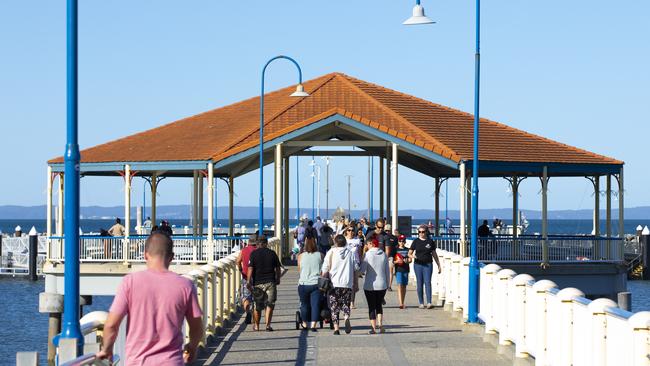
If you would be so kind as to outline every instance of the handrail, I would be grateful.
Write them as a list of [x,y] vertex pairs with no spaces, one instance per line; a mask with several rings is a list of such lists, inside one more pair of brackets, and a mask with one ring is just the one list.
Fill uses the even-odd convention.
[[97,359],[96,354],[87,354],[80,356],[73,360],[64,363],[60,366],[82,366],[89,365],[104,366],[117,365],[120,360],[119,356],[114,355],[112,361],[104,359]]

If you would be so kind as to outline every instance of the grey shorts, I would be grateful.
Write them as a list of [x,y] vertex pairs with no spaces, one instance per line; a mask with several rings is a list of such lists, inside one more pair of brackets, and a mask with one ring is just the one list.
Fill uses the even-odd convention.
[[251,292],[248,288],[247,286],[247,282],[246,278],[242,278],[241,286],[241,298],[242,302],[247,301],[251,302],[253,301],[253,297]]
[[258,284],[253,287],[252,293],[255,304],[257,310],[260,311],[267,307],[274,308],[277,299],[277,295],[276,284],[274,282]]

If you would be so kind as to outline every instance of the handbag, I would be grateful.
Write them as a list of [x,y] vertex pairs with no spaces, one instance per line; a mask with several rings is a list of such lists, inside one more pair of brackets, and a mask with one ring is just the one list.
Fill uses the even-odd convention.
[[[319,276],[318,281],[318,289],[323,292],[326,293],[333,289],[333,285],[330,278],[329,277],[329,270],[326,276]],[[329,265],[329,269],[331,269],[332,263],[332,257],[334,254],[333,252],[330,256]]]

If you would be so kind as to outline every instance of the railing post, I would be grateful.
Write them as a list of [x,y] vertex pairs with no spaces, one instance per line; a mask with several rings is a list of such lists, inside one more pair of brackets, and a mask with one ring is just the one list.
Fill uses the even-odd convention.
[[[189,325],[186,320],[184,323],[184,336],[185,340],[184,342],[185,344],[189,343],[190,338],[189,340],[190,332]],[[197,282],[196,277],[190,273],[193,273],[191,272],[182,276],[188,279],[196,286]],[[198,292],[198,288],[197,287],[197,292]],[[199,298],[200,301],[200,296]],[[198,293],[197,294],[198,297]]]
[[573,338],[574,326],[573,313],[574,299],[586,296],[583,292],[575,288],[570,287],[560,290],[556,295],[559,307],[559,316],[554,319],[556,333],[551,336],[558,347],[552,353],[558,365],[571,365],[573,361],[573,355],[574,351],[573,344]]
[[224,313],[224,278],[225,264],[222,260],[218,260],[220,261],[215,262],[216,268],[215,279],[216,277],[216,304],[217,308],[216,315],[216,325],[218,328],[222,328],[225,326]]
[[201,309],[204,315],[202,318],[203,330],[204,330],[203,335],[201,341],[202,345],[205,345],[207,340],[207,335],[206,330],[208,325],[207,320],[207,314],[208,310],[206,306],[207,304],[207,284],[206,277],[207,273],[200,269],[195,269],[188,273],[195,278],[195,282],[197,290],[197,295]]
[[496,273],[501,270],[501,267],[496,264],[487,264],[481,271],[483,275],[480,279],[480,289],[479,293],[480,299],[480,318],[485,322],[485,334],[495,334],[496,329],[494,317],[494,305],[495,297],[494,280],[496,277]]
[[462,285],[461,281],[462,275],[462,268],[461,262],[463,259],[463,257],[459,255],[454,255],[452,258],[453,274],[454,288],[454,292],[453,311],[462,311],[462,305],[461,301],[462,297],[461,291]]
[[442,259],[443,265],[442,271],[443,273],[443,279],[445,283],[445,299],[444,310],[451,310],[455,299],[454,297],[453,276],[453,272],[452,259],[453,253],[446,251],[445,252]]
[[499,345],[508,345],[512,343],[511,331],[508,317],[508,313],[514,309],[509,308],[509,298],[510,282],[517,274],[513,270],[507,269],[502,269],[497,274],[497,283],[495,295],[497,299],[497,308],[495,321],[499,334]]
[[462,308],[462,315],[464,320],[468,319],[469,288],[469,269],[470,257],[465,257],[461,259],[460,293],[460,299],[461,297],[460,305]]
[[529,301],[527,297],[527,285],[535,279],[527,274],[519,274],[513,278],[510,284],[509,294],[508,319],[510,339],[515,342],[515,357],[520,358],[525,358],[529,356],[527,349],[527,334],[528,330],[526,326],[527,308],[527,302]]
[[648,356],[650,353],[650,311],[642,311],[635,314],[628,319],[628,322],[633,331],[633,354],[632,358],[634,366],[648,365]]
[[230,294],[232,290],[231,287],[231,276],[232,278],[230,261],[228,257],[222,259],[224,265],[223,270],[223,301],[224,306],[223,313],[224,319],[230,319],[231,311]]
[[240,276],[236,265],[236,261],[237,255],[232,253],[230,256],[230,267],[231,275],[230,280],[231,282],[230,286],[231,290],[231,308],[230,313],[234,315],[237,312],[238,302],[237,296],[239,291],[238,290],[237,283],[239,282],[238,279]]
[[215,276],[216,268],[212,264],[208,264],[201,267],[200,269],[206,273],[205,279],[206,297],[206,309],[204,312],[204,316],[207,326],[205,330],[208,337],[216,335],[215,328]]
[[547,280],[539,280],[533,286],[535,307],[536,311],[535,312],[537,319],[537,332],[535,336],[535,356],[536,364],[542,365],[546,365],[549,363],[548,344],[548,312],[547,291],[553,288],[557,288],[557,285],[553,281]]
[[617,306],[615,302],[609,299],[604,298],[600,298],[590,302],[587,308],[591,316],[591,330],[590,334],[591,342],[588,342],[592,345],[587,350],[588,357],[586,361],[590,366],[606,365],[607,363],[606,345],[607,341],[607,318],[606,309],[611,307],[616,308]]
[[[440,249],[436,250],[441,263],[442,271],[439,275],[436,270],[435,272],[434,270],[437,282],[437,301],[436,306],[443,306],[445,299],[445,292],[446,292],[444,280],[444,263],[443,259],[445,251]],[[433,289],[432,292],[433,295]]]

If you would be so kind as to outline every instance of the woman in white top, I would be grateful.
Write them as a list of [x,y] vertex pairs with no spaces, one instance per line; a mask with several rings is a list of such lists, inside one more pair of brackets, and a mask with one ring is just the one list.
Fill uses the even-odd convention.
[[359,269],[359,259],[356,252],[348,249],[346,240],[343,235],[337,235],[334,240],[334,247],[328,251],[323,261],[322,276],[329,276],[332,283],[333,288],[328,294],[328,300],[333,322],[335,335],[339,335],[339,313],[343,311],[345,322],[345,331],[348,335],[351,331],[350,318],[350,304],[354,283],[354,277]]
[[361,273],[365,274],[364,291],[368,305],[371,327],[370,334],[375,334],[378,328],[380,333],[384,333],[383,322],[383,304],[390,275],[387,254],[379,248],[379,243],[377,239],[373,239],[368,245],[369,249],[365,254],[364,259],[361,265]]

